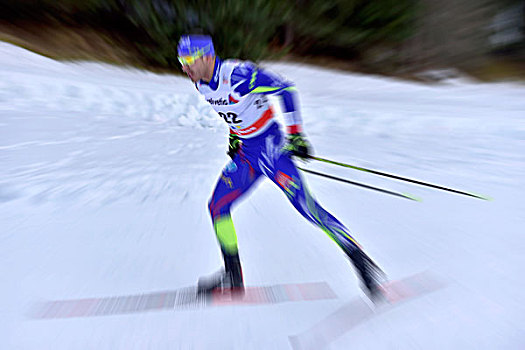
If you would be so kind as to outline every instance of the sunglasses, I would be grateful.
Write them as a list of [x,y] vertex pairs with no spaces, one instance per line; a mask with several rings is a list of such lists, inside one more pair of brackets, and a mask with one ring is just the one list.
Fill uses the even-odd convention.
[[190,65],[194,64],[197,59],[203,56],[203,52],[197,52],[196,54],[190,55],[178,56],[178,59],[181,65]]

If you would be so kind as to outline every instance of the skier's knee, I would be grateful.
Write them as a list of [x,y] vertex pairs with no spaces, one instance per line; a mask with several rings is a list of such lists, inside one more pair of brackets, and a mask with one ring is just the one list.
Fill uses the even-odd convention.
[[224,204],[222,204],[215,202],[212,197],[208,204],[208,207],[212,220],[215,220],[217,217],[222,216],[229,215],[230,211],[231,204],[230,203]]

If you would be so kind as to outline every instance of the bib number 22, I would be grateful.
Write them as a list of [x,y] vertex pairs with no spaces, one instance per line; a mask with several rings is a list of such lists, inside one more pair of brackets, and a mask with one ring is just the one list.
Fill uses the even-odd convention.
[[219,112],[220,117],[221,117],[229,124],[237,124],[242,122],[242,120],[238,120],[237,117],[238,117],[237,114],[230,112],[227,113]]

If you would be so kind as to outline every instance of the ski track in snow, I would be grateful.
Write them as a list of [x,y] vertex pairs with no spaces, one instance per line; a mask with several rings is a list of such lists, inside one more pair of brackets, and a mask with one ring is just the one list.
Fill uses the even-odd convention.
[[194,284],[198,277],[218,269],[220,257],[207,211],[207,202],[220,170],[227,162],[227,128],[186,79],[91,63],[60,63],[5,43],[0,43],[0,274],[4,288],[0,295],[0,349],[291,349],[290,337],[308,333],[309,329],[333,329],[332,335],[310,334],[304,340],[333,349],[522,349],[525,343],[523,289],[525,206],[525,85],[518,83],[480,84],[458,79],[431,86],[383,78],[281,63],[265,64],[298,84],[306,133],[319,156],[490,196],[495,200],[484,202],[325,164],[308,163],[309,168],[360,182],[422,197],[424,203],[414,203],[311,176],[304,176],[318,200],[346,224],[393,279],[430,269],[447,279],[447,287],[357,324],[352,324],[352,306],[360,292],[353,271],[329,238],[296,214],[282,194],[269,182],[262,182],[252,196],[233,210],[247,285],[265,285],[325,281],[336,292],[338,299],[246,307],[238,306],[192,310],[168,310],[93,318],[34,320],[27,314],[33,305],[48,301],[153,294]]

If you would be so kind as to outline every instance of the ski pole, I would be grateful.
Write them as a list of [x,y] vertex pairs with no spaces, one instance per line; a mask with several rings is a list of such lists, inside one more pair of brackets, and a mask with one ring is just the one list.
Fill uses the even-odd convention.
[[299,169],[307,173],[308,173],[324,177],[343,182],[351,184],[357,186],[380,192],[407,199],[417,201],[422,201],[419,199],[411,195],[403,193],[399,193],[379,188],[364,184],[337,177],[323,173],[322,173],[299,167],[296,167]]
[[313,156],[309,156],[309,158],[315,160],[327,163],[350,168],[357,170],[366,172],[395,179],[433,188],[464,195],[484,200],[490,200],[490,198],[485,196],[453,189],[412,179],[391,174],[361,167],[356,166],[322,158]]

